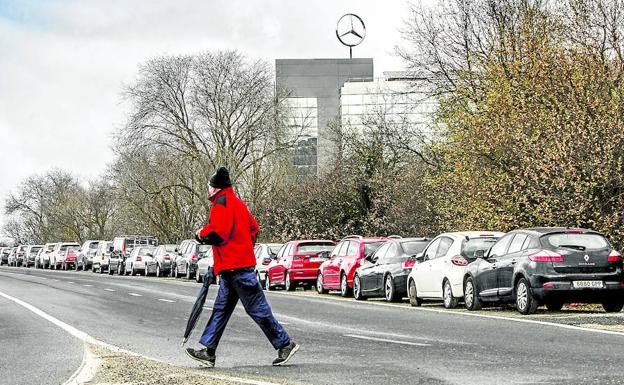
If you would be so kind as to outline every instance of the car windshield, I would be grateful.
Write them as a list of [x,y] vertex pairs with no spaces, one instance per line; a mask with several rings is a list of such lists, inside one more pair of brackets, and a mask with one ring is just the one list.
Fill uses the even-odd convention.
[[177,246],[178,245],[165,245],[164,248],[166,252],[174,252]]
[[366,243],[364,247],[364,252],[366,256],[372,255],[386,242],[382,241],[371,243]]
[[564,233],[558,233],[554,234],[549,234],[542,237],[541,240],[546,247],[557,248],[568,248],[582,251],[590,249],[601,249],[609,247],[608,241],[600,234]]
[[139,254],[142,255],[146,255],[148,253],[154,253],[155,247],[141,247],[139,251]]
[[204,253],[208,252],[211,248],[213,246],[209,245],[199,245],[198,248],[198,252],[203,254]]
[[269,245],[268,250],[270,254],[276,256],[279,251],[282,246],[283,245],[278,245],[276,246],[270,246]]
[[99,242],[93,242],[89,244],[89,249],[97,249],[99,244]]
[[31,247],[30,253],[31,255],[36,254],[39,250],[43,249],[40,247],[33,247],[32,249]]
[[79,245],[62,245],[60,248],[60,252],[64,252],[69,248],[70,248],[73,250],[75,247],[76,249],[79,248]]
[[319,253],[325,251],[330,251],[336,246],[332,243],[326,242],[312,242],[308,243],[300,243],[297,248],[297,253]]
[[79,249],[79,247],[77,246],[70,246],[66,247],[67,254],[73,253],[77,253]]
[[481,250],[485,253],[498,241],[498,237],[485,237],[483,238],[472,238],[468,240],[463,242],[462,249],[461,253],[463,257],[470,259],[475,259],[475,253],[480,250]]
[[402,242],[401,245],[405,253],[409,255],[415,255],[422,252],[425,248],[428,245],[429,241],[405,241],[407,242]]

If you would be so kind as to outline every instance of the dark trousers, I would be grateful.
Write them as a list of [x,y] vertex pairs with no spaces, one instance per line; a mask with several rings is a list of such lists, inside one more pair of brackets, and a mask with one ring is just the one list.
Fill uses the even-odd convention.
[[256,277],[254,267],[232,271],[222,272],[220,276],[221,280],[218,293],[214,303],[212,314],[200,340],[201,344],[212,349],[216,349],[222,335],[239,299],[240,299],[247,313],[260,327],[275,349],[279,349],[287,346],[291,343],[289,336],[273,315],[270,307],[266,300],[264,293]]

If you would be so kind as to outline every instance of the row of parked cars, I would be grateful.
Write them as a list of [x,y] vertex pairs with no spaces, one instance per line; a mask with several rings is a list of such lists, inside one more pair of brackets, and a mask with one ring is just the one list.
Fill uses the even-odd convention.
[[434,238],[403,238],[396,236],[381,238],[366,238],[359,236],[348,236],[336,244],[330,240],[301,240],[289,242],[280,247],[276,245],[259,245],[257,249],[264,253],[257,268],[259,281],[269,290],[277,289],[294,290],[298,285],[307,288],[315,286],[319,294],[326,294],[329,290],[339,291],[342,296],[352,296],[359,300],[376,297],[384,298],[388,301],[398,301],[407,298],[412,306],[419,306],[425,301],[442,301],[446,308],[456,307],[461,301],[468,310],[478,310],[485,306],[498,306],[502,304],[514,304],[521,314],[534,313],[539,305],[544,305],[550,310],[560,310],[565,303],[598,303],[608,312],[620,312],[624,305],[624,278],[622,257],[602,234],[588,229],[556,228],[529,228],[504,233],[492,231],[443,233]]
[[[606,312],[620,312],[624,305],[624,277],[622,257],[602,234],[588,229],[554,228],[530,228],[516,230],[506,233],[491,231],[448,232],[432,238],[422,237],[403,238],[399,236],[377,237],[348,236],[338,242],[331,240],[296,240],[285,243],[262,243],[255,246],[257,279],[265,290],[285,289],[290,292],[300,286],[305,290],[314,287],[320,295],[337,290],[343,297],[352,296],[358,300],[377,297],[391,302],[407,299],[412,306],[419,306],[425,301],[441,301],[446,308],[455,308],[461,301],[468,310],[513,303],[521,314],[534,313],[539,305],[544,305],[550,310],[560,310],[565,303],[600,303]],[[213,260],[212,248],[187,239],[178,244],[160,244],[154,236],[116,236],[112,241],[90,240],[82,244],[67,242],[0,248],[0,262],[15,266],[55,269],[90,270],[95,273],[182,277],[202,282],[206,274],[212,274]]]

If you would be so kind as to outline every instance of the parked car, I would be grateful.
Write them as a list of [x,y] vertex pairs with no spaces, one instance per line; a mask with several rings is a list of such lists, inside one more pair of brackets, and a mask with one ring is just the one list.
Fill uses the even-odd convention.
[[154,252],[156,247],[152,246],[139,246],[134,248],[131,254],[126,258],[124,268],[124,274],[127,275],[129,274],[133,276],[142,272],[144,276],[148,276],[151,273],[156,273],[156,263],[153,257]]
[[150,246],[154,247],[158,246],[158,241],[154,236],[131,235],[124,236],[118,236],[113,239],[113,251],[109,258],[109,271],[113,272],[116,271],[120,276],[124,271],[124,267],[126,263],[126,259],[128,258],[135,247],[146,246]]
[[345,297],[349,295],[353,287],[353,281],[356,269],[360,266],[365,257],[373,254],[389,238],[366,238],[357,235],[346,237],[339,242],[331,252],[329,260],[325,261],[320,267],[318,273],[316,286],[318,293],[323,294],[328,292],[328,290],[340,290],[341,295]]
[[110,268],[110,258],[113,251],[113,241],[101,241],[99,243],[92,260],[91,269],[92,272],[97,272],[101,274],[107,271],[111,276],[115,270]]
[[72,268],[76,270],[77,259],[80,249],[80,244],[74,245],[69,245],[65,250],[60,252],[61,257],[62,255],[62,260],[60,268],[63,270],[68,270]]
[[50,255],[58,243],[46,243],[43,247],[42,251],[35,259],[35,267],[43,269],[47,268],[51,268],[50,263]]
[[183,240],[174,251],[174,255],[172,257],[172,263],[170,275],[172,277],[176,277],[176,272],[178,261],[178,260],[182,260],[182,251],[186,249],[189,245],[193,243],[197,243],[196,241],[192,239],[187,239],[189,240]]
[[183,241],[180,250],[180,255],[178,255],[175,261],[173,276],[177,278],[184,276],[187,279],[194,279],[197,268],[197,264],[200,259],[207,255],[207,252],[213,248],[209,245],[201,245],[193,239],[188,241]]
[[328,259],[329,253],[334,247],[335,243],[330,240],[298,240],[288,242],[282,246],[275,259],[270,262],[267,268],[266,279],[266,290],[272,290],[276,287],[282,287],[288,291],[294,290],[299,285],[303,285],[306,289],[315,283],[319,268],[322,263]]
[[485,254],[478,253],[478,259],[468,266],[464,279],[464,289],[466,293],[466,309],[475,310],[487,305],[515,302],[518,311],[523,314],[533,313],[542,303],[551,311],[560,310],[564,303],[575,302],[600,303],[606,312],[620,312],[624,305],[624,277],[622,257],[601,233],[586,229],[554,228],[532,228],[512,231],[502,238]]
[[211,276],[212,282],[214,283],[216,282],[215,277],[213,273],[214,265],[214,260],[212,247],[210,247],[204,252],[204,255],[199,259],[197,263],[197,267],[195,275],[195,280],[199,283],[203,282],[205,276],[208,272]]
[[[64,263],[67,256],[67,249],[70,248],[74,251],[76,251],[80,248],[80,244],[72,242],[68,242],[66,243],[57,243],[52,251],[49,255],[49,263],[51,269],[59,269],[68,266]],[[70,255],[73,259],[70,264],[72,267],[75,262],[75,253]]]
[[75,267],[76,270],[82,269],[84,271],[91,268],[94,255],[98,248],[99,243],[104,241],[98,240],[86,240],[82,245],[79,251],[78,250],[77,261]]
[[0,266],[3,264],[7,264],[8,266],[8,257],[11,251],[11,248],[9,247],[2,247],[4,248],[0,248]]
[[157,264],[156,269],[156,276],[159,277],[171,274],[172,260],[176,257],[176,253],[177,245],[173,244],[167,244],[165,245],[161,245],[156,248],[154,252],[154,258]]
[[18,245],[15,251],[15,262],[14,266],[19,267],[24,266],[23,264],[24,260],[25,252],[27,245]]
[[414,266],[409,276],[407,289],[410,300],[411,306],[419,306],[423,300],[442,300],[446,308],[453,308],[457,306],[459,300],[464,297],[463,288],[463,282],[466,266],[477,258],[475,254],[489,250],[504,233],[487,231],[476,232],[469,231],[467,232],[456,232],[444,233],[434,238],[421,255],[417,257],[417,262]]
[[43,245],[28,245],[25,250],[24,255],[23,263],[22,265],[26,267],[35,266],[36,257],[38,254],[41,249],[42,251]]
[[401,238],[399,239],[391,239],[384,243],[373,255],[361,260],[361,266],[357,269],[354,277],[353,292],[355,299],[360,300],[373,297],[384,297],[389,303],[401,299],[407,295],[407,278],[415,264],[417,255],[423,251],[430,241],[426,238]]
[[254,249],[256,260],[256,271],[257,279],[261,285],[262,289],[266,288],[266,280],[267,268],[271,261],[275,259],[279,251],[283,244],[271,243],[273,244],[257,244]]

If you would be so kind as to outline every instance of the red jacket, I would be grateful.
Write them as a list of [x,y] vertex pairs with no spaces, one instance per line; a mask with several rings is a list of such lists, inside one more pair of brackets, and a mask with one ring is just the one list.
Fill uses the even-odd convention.
[[205,243],[213,245],[214,263],[214,274],[216,275],[225,270],[233,270],[256,266],[256,261],[254,251],[254,246],[259,230],[259,226],[243,201],[237,197],[232,188],[228,187],[220,191],[211,198],[212,205],[209,216],[209,223],[201,229],[199,236]]

